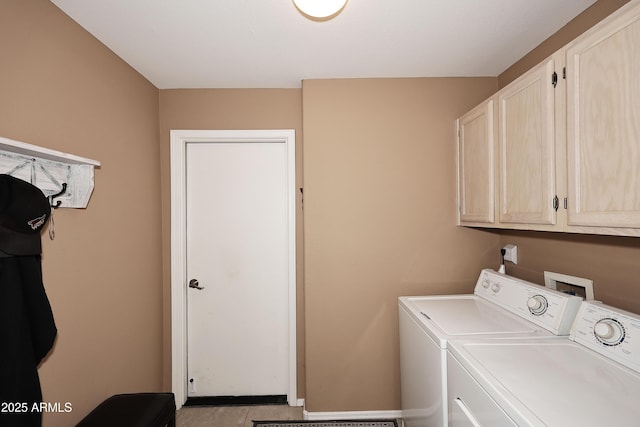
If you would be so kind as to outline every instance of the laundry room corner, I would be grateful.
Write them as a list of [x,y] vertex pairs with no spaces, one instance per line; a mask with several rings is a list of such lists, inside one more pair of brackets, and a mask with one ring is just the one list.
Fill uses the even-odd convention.
[[451,79],[427,78],[423,79],[366,79],[308,80],[303,82],[305,211],[305,285],[307,396],[305,401],[308,412],[391,410],[400,407],[397,297],[401,295],[470,292],[481,267],[499,264],[499,235],[489,232],[456,227],[455,174],[455,128],[451,126],[458,114],[496,89],[496,79]]

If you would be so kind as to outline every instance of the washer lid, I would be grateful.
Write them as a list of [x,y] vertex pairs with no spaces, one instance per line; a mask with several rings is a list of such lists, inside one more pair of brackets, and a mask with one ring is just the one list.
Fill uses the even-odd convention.
[[584,347],[565,339],[531,341],[513,340],[506,342],[450,342],[452,353],[472,374],[513,419],[529,422],[534,425],[563,426],[637,426],[640,419],[640,406],[637,401],[640,394],[640,375],[633,371]]
[[531,323],[483,299],[473,296],[450,296],[448,297],[409,297],[408,299],[414,310],[420,313],[443,333],[452,337],[464,335],[513,334],[530,334],[539,333],[542,329]]

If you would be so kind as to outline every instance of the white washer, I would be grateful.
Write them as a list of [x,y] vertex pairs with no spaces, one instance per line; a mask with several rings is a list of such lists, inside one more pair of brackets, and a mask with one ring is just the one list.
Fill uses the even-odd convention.
[[401,395],[403,422],[406,427],[448,426],[447,389],[447,344],[449,340],[474,337],[508,339],[519,337],[531,339],[541,339],[568,334],[574,318],[580,306],[581,298],[569,295],[490,270],[482,270],[472,295],[399,297],[400,356],[401,376]]
[[570,337],[559,340],[522,340],[497,341],[463,340],[450,342],[449,377],[450,426],[581,426],[612,426],[619,427],[640,425],[640,316],[595,302],[583,302],[572,329]]

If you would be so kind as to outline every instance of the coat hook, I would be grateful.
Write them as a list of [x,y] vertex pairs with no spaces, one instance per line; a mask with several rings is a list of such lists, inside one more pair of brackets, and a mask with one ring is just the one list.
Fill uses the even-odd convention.
[[61,196],[62,195],[66,192],[67,187],[67,183],[62,183],[61,186],[62,186],[61,191],[55,194],[49,196],[50,204],[52,208],[56,209],[60,206],[62,202],[59,200],[54,203],[54,199]]

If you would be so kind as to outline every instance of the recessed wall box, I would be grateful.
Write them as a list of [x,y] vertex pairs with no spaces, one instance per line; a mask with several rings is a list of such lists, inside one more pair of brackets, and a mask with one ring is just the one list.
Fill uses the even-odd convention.
[[586,300],[594,300],[593,284],[593,280],[552,272],[544,271],[545,286],[549,288],[570,294],[580,296]]

